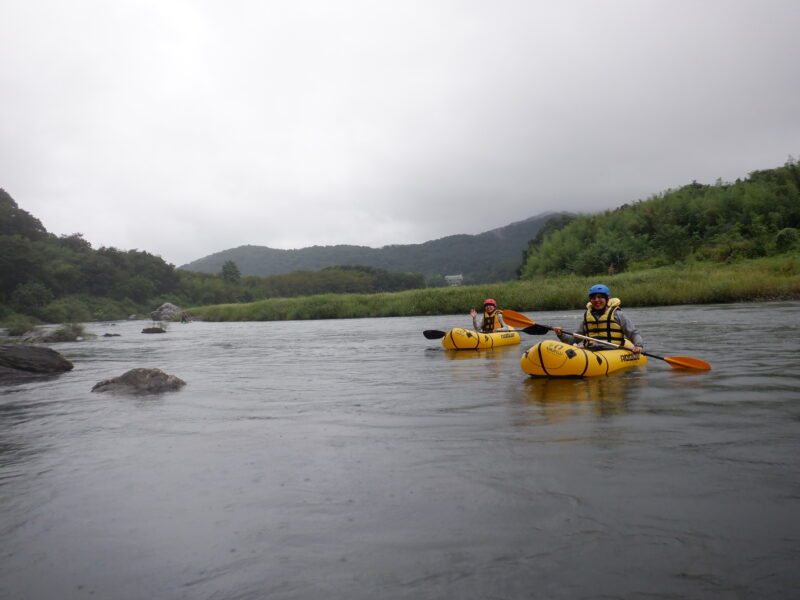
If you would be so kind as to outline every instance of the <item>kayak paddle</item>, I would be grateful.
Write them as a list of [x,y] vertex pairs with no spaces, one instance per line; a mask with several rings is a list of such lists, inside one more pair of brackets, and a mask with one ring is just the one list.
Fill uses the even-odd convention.
[[[523,314],[507,309],[503,309],[503,317],[506,322],[514,326],[523,327],[522,331],[529,334],[538,335],[545,333],[554,327],[536,323]],[[684,356],[668,357],[662,357],[646,352],[642,352],[644,355],[664,361],[671,365],[674,368],[686,368],[704,370],[711,370],[711,365],[704,361],[696,358]],[[610,342],[575,333],[562,330],[565,333],[577,338],[590,341],[610,347],[617,348],[622,348]]]
[[[439,339],[444,338],[447,334],[447,332],[436,330],[424,330],[422,335],[428,339]],[[509,328],[508,331],[513,331],[513,329]]]

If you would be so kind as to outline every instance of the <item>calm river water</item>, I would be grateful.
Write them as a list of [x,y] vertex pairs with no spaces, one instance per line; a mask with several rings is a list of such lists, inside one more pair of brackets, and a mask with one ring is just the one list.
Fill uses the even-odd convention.
[[[538,338],[526,337],[522,345],[485,352],[449,353],[421,331],[470,325],[469,315],[328,321],[173,324],[164,335],[140,334],[148,321],[88,324],[97,338],[52,346],[75,363],[74,371],[43,381],[0,385],[0,592],[2,599],[152,599],[699,598],[791,598],[800,594],[800,301],[628,310],[654,354],[695,356],[713,364],[709,372],[679,372],[660,360],[606,379],[528,380],[519,367],[519,355]],[[158,367],[189,382],[182,391],[147,397],[90,393],[93,384],[136,367]],[[577,312],[526,313],[539,322],[575,329]]]

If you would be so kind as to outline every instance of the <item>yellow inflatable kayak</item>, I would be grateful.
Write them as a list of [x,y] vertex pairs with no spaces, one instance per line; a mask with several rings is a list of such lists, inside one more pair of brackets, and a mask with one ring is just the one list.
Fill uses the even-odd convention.
[[556,377],[588,377],[606,375],[621,369],[647,364],[647,357],[643,354],[636,356],[627,350],[614,348],[593,351],[570,345],[560,341],[545,340],[534,345],[523,354],[520,360],[520,366],[525,373],[531,376]]
[[442,339],[442,344],[445,348],[450,350],[479,349],[489,349],[497,347],[518,344],[521,342],[520,335],[517,331],[503,331],[488,333],[483,333],[468,329],[460,328],[454,328],[447,332]]

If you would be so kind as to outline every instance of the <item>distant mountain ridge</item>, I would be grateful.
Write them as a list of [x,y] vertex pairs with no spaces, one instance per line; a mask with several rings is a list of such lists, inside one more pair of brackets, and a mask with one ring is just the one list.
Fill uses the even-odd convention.
[[300,270],[313,271],[336,265],[365,265],[399,272],[420,273],[429,280],[446,275],[463,274],[465,283],[488,283],[515,279],[529,242],[548,220],[560,213],[548,212],[476,235],[458,234],[418,244],[390,245],[379,248],[350,245],[317,246],[288,250],[271,248],[264,246],[246,245],[218,252],[178,267],[184,270],[218,274],[227,260],[235,262],[242,275],[270,276]]

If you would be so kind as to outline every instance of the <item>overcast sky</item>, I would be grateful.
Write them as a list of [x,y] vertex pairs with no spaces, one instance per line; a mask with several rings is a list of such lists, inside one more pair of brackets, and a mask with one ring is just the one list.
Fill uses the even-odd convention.
[[730,181],[800,156],[800,1],[791,0],[73,0],[0,0],[0,186],[55,234],[81,233],[92,245],[145,250],[178,265],[245,243],[285,249],[334,244],[382,245],[417,243],[459,233],[478,233],[552,210],[601,211],[692,182]]

